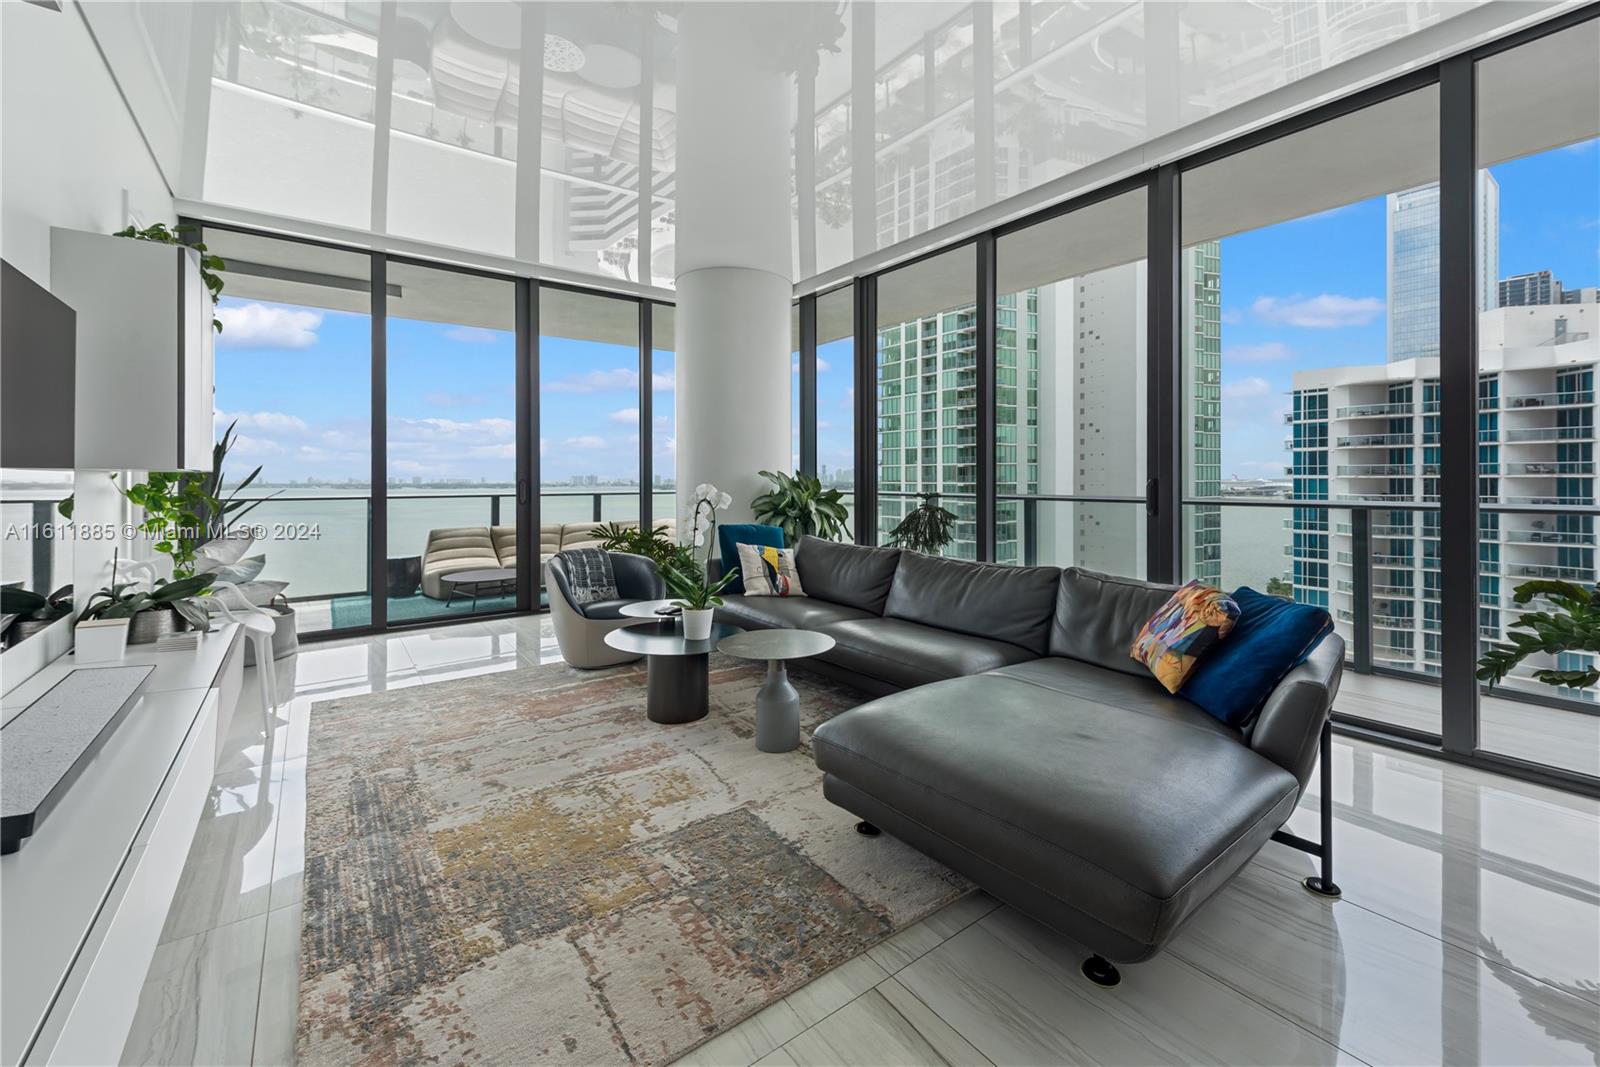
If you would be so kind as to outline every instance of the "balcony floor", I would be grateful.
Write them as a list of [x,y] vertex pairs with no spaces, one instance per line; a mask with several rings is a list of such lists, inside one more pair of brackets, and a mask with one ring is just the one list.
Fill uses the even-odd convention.
[[[1600,802],[1341,737],[1334,740],[1336,876],[1346,896],[1331,904],[1299,886],[1313,860],[1271,843],[1152,961],[1123,968],[1124,983],[1113,992],[1092,987],[1077,973],[1085,950],[981,893],[959,901],[721,1035],[689,1056],[689,1062],[746,1064],[1174,1062],[1593,1063],[1600,1048]],[[547,617],[523,617],[312,644],[275,666],[284,707],[264,730],[250,677],[151,968],[123,1058],[127,1062],[277,1064],[294,1061],[309,712],[315,701],[550,662],[558,657]],[[1423,711],[1404,701],[1408,682],[1348,677],[1340,706],[1389,721],[1424,722]],[[1289,828],[1307,838],[1317,837],[1316,776]]]
[[[1480,748],[1493,753],[1600,777],[1600,715],[1545,707],[1486,695],[1480,698]],[[1336,704],[1337,712],[1438,735],[1441,728],[1440,687],[1379,675],[1360,675],[1346,669]]]

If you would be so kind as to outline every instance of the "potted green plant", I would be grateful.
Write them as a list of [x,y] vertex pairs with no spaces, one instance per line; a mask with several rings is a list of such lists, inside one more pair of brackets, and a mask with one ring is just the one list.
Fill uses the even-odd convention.
[[72,586],[68,584],[47,596],[18,586],[0,587],[0,614],[12,620],[3,630],[8,644],[14,644],[32,636],[55,621],[70,614],[72,609]]
[[[685,640],[708,640],[716,608],[723,603],[720,593],[738,574],[737,566],[729,566],[717,580],[708,580],[707,571],[718,509],[731,504],[731,496],[708,483],[703,483],[695,489],[695,504],[691,518],[689,550],[685,555],[660,564],[662,576],[682,613]],[[692,549],[706,546],[706,561],[696,559]]]
[[129,619],[128,643],[149,643],[178,630],[180,620],[204,632],[210,631],[210,615],[197,599],[214,582],[211,575],[204,574],[173,580],[157,579],[149,583],[140,581],[114,582],[94,593],[80,616],[80,621]]
[[[225,283],[216,272],[225,269],[225,263],[220,257],[210,254],[203,242],[188,242],[185,235],[196,232],[197,228],[191,225],[168,226],[160,222],[141,229],[131,225],[114,232],[113,236],[171,245],[185,245],[194,250],[198,257],[200,277],[209,291],[214,307],[219,302]],[[220,319],[214,316],[213,327],[216,332],[222,332],[223,325]]]
[[845,535],[848,516],[841,490],[824,487],[818,478],[798,472],[791,475],[762,469],[760,474],[773,483],[774,488],[752,500],[752,508],[757,522],[778,526],[784,530],[786,544],[795,545],[805,534],[838,541]]
[[153,471],[146,476],[146,480],[118,490],[126,499],[142,508],[144,515],[138,529],[156,539],[153,548],[171,559],[173,576],[177,579],[188,578],[196,573],[196,560],[200,546],[210,539],[206,532],[213,512],[218,506],[216,499],[206,492],[203,479],[189,472],[167,472]]
[[937,503],[938,493],[919,494],[921,502],[889,532],[888,545],[928,554],[937,554],[954,539],[953,527],[957,516]]
[[[1517,605],[1526,605],[1536,597],[1545,597],[1555,610],[1526,612],[1518,616],[1507,633],[1508,641],[1486,651],[1479,661],[1476,677],[1491,686],[1501,682],[1511,670],[1529,656],[1540,653],[1554,656],[1564,652],[1600,653],[1600,583],[1591,589],[1574,583],[1556,580],[1536,580],[1517,585],[1512,597]],[[1549,686],[1576,689],[1587,688],[1600,682],[1600,668],[1592,665],[1583,669],[1536,668],[1532,673],[1536,680]]]

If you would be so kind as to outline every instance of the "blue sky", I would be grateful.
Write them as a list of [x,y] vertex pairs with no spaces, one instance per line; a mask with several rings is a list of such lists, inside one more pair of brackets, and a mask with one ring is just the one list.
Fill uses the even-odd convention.
[[[1224,477],[1281,476],[1285,412],[1294,368],[1385,362],[1385,202],[1382,197],[1226,239],[1222,242]],[[226,297],[221,306],[227,329],[218,339],[217,402],[220,420],[240,418],[235,477],[261,462],[267,480],[366,480],[369,462],[369,321],[367,316]],[[507,332],[391,318],[389,325],[389,470],[391,477],[510,482],[514,469],[513,336]],[[629,479],[638,477],[637,359],[631,347],[546,337],[541,344],[541,469],[545,482],[586,474]],[[1501,188],[1500,275],[1548,268],[1566,285],[1600,286],[1600,144],[1592,141],[1493,167]],[[831,469],[850,466],[853,452],[852,341],[845,339],[819,347],[819,462]],[[654,452],[657,474],[673,471],[673,355],[656,352]]]
[[[1293,370],[1387,361],[1385,197],[1377,198],[1227,238],[1221,241],[1223,477],[1282,477],[1285,460],[1283,413],[1289,409]],[[1600,285],[1600,142],[1592,141],[1491,167],[1500,188],[1500,277],[1547,268],[1568,287]]]

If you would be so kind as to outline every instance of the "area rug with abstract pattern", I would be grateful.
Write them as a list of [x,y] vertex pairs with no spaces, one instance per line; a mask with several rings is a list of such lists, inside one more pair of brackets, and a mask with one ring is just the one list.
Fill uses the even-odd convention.
[[710,715],[695,723],[667,726],[646,720],[643,665],[587,673],[554,664],[314,704],[310,722],[298,1047],[299,1063],[666,1063],[969,890],[960,877],[887,836],[863,838],[847,813],[825,801],[809,746],[813,726],[866,700],[852,690],[807,676],[794,678],[802,694],[804,743],[790,754],[765,754],[755,748],[753,710],[763,668],[713,655]]

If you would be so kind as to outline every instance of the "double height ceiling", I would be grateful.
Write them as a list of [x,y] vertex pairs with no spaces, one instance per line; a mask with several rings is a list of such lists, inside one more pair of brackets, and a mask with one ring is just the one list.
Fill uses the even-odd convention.
[[[236,3],[93,2],[81,8],[184,212],[552,277],[649,292],[674,285],[679,5],[596,2],[248,2]],[[1570,6],[1553,2],[1134,2],[866,3],[783,3],[783,33],[758,44],[793,85],[793,277],[813,286],[1151,165]]]

